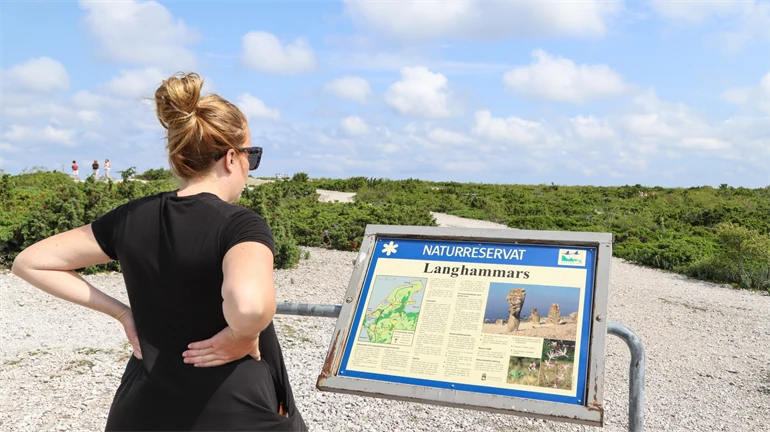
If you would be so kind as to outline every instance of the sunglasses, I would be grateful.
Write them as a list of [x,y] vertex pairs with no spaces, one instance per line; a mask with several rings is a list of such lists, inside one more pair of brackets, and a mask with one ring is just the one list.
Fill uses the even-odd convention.
[[[246,152],[248,155],[249,166],[249,170],[256,170],[260,163],[263,151],[262,147],[248,147],[244,148],[233,149],[242,152]],[[226,152],[214,158],[217,161],[223,157],[227,152]]]

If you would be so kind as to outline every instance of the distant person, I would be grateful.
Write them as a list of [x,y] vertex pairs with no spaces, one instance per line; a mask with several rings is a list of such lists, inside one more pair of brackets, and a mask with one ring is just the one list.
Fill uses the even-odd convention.
[[105,171],[105,178],[108,179],[110,178],[110,174],[109,176],[111,165],[109,159],[105,159],[104,167]]
[[93,177],[94,179],[98,179],[99,164],[97,160],[94,160],[94,161],[92,165],[93,173]]
[[73,160],[71,168],[72,168],[72,174],[73,180],[78,181],[79,181],[79,178],[78,165],[75,160]]
[[[120,322],[133,349],[108,414],[105,430],[211,430],[308,431],[295,402],[273,320],[277,305],[273,274],[275,243],[268,225],[257,213],[234,204],[244,189],[249,171],[258,168],[262,153],[261,147],[252,147],[246,116],[234,105],[217,95],[200,96],[202,81],[196,73],[174,75],[160,85],[155,94],[158,121],[167,129],[167,148],[171,170],[182,179],[182,188],[133,200],[114,209],[88,225],[47,238],[23,250],[13,262],[13,273],[46,292],[111,316]],[[105,294],[72,270],[115,260],[120,262],[130,307]],[[88,335],[73,335],[75,341]]]

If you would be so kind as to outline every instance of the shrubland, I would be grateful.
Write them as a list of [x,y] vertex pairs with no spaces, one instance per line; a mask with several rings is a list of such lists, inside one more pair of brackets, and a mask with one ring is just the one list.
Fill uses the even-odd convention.
[[723,184],[716,188],[706,186],[682,188],[645,187],[640,185],[609,187],[544,185],[506,185],[445,182],[429,182],[411,179],[398,181],[356,177],[345,180],[323,178],[313,184],[318,188],[356,193],[356,202],[377,205],[391,205],[414,206],[457,216],[498,222],[517,229],[610,232],[614,235],[613,255],[647,266],[681,273],[695,278],[731,284],[746,288],[770,290],[770,187],[751,189]]
[[[770,187],[754,189],[731,186],[678,188],[646,187],[640,185],[609,187],[539,185],[503,185],[425,181],[410,179],[397,181],[359,177],[344,179],[311,179],[304,173],[297,173],[292,178],[246,188],[237,204],[252,209],[264,217],[270,226],[276,241],[275,268],[290,268],[300,260],[299,246],[313,246],[353,251],[359,249],[366,225],[379,224],[436,226],[430,211],[501,223],[519,229],[611,232],[614,236],[613,255],[647,266],[677,272],[693,277],[753,289],[770,290]],[[163,168],[138,174],[131,168],[122,173],[124,182],[87,181],[75,184],[66,174],[36,170],[18,175],[3,174],[0,180],[0,263],[8,266],[22,249],[45,237],[91,222],[112,208],[136,198],[178,188],[178,182]],[[316,188],[357,193],[354,203],[319,203]],[[83,270],[87,271],[120,270],[116,262]]]

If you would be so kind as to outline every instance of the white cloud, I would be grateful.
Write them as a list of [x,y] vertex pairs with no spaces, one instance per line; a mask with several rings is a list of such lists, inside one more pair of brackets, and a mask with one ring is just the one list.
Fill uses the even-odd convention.
[[360,103],[366,102],[367,97],[371,95],[372,92],[368,80],[355,76],[346,76],[334,80],[326,84],[324,88],[325,91],[339,98],[350,100]]
[[2,111],[3,116],[16,119],[23,119],[41,117],[61,116],[70,113],[71,109],[59,103],[46,102],[44,103],[25,105],[7,105],[3,106]]
[[347,135],[352,136],[364,135],[369,133],[370,129],[364,120],[359,117],[355,116],[351,116],[345,118],[341,120],[341,126],[343,130]]
[[15,125],[11,125],[9,129],[3,133],[3,139],[12,142],[21,142],[27,146],[31,143],[54,144],[60,144],[66,146],[75,146],[74,139],[75,131],[71,129],[58,129],[48,125],[42,128]]
[[16,93],[23,92],[48,93],[56,91],[67,90],[70,86],[70,79],[65,68],[59,61],[46,57],[42,57],[32,59],[20,64],[12,66],[10,69],[2,71],[2,88],[4,92],[12,92]]
[[242,43],[243,50],[241,54],[241,62],[246,67],[258,71],[268,73],[292,75],[312,71],[316,66],[316,60],[312,48],[304,39],[297,39],[291,43],[283,45],[275,35],[262,31],[252,31],[243,36]]
[[623,93],[626,86],[621,75],[606,65],[577,65],[571,60],[557,56],[553,56],[541,50],[535,50],[532,54],[536,61],[530,65],[515,68],[504,74],[503,80],[507,88],[518,94],[527,96],[564,102],[579,103],[592,99],[617,95]]
[[713,150],[726,149],[730,147],[730,144],[720,139],[711,137],[686,137],[681,139],[678,147],[685,149],[704,150]]
[[262,118],[276,121],[281,119],[278,109],[267,107],[263,101],[247,93],[245,93],[238,96],[236,104],[247,118]]
[[473,133],[481,137],[500,142],[529,146],[534,145],[545,145],[553,141],[554,138],[550,131],[540,122],[526,120],[516,117],[501,118],[493,117],[490,111],[486,110],[481,110],[475,112],[475,123],[473,129]]
[[470,40],[492,40],[512,36],[549,36],[594,37],[605,35],[606,29],[605,19],[619,8],[617,4],[592,0],[577,2],[560,2],[558,9],[548,2],[497,2],[462,0],[445,1],[423,0],[401,1],[396,8],[389,2],[376,2],[361,0],[345,0],[345,10],[359,28],[405,41],[415,41],[432,40],[446,37]]
[[438,128],[440,129],[432,129],[428,134],[428,138],[435,143],[455,145],[460,144],[468,144],[474,142],[473,139],[463,134]]
[[762,77],[757,85],[739,87],[726,90],[722,95],[723,100],[729,103],[745,106],[753,108],[755,107],[763,111],[770,113],[770,72]]
[[764,75],[762,79],[760,81],[760,90],[766,97],[770,98],[770,73]]
[[439,69],[446,73],[472,75],[477,77],[482,74],[498,74],[510,69],[511,65],[499,63],[447,60],[426,55],[424,51],[414,47],[409,47],[396,51],[376,51],[377,46],[367,50],[344,50],[323,52],[321,56],[325,68],[331,70],[342,70],[348,73],[352,71],[379,71],[383,70],[398,71],[405,65],[419,64],[430,69]]
[[[20,151],[22,150],[18,147],[11,145],[9,142],[5,141],[0,141],[0,154],[7,152],[15,153]],[[1,165],[0,168],[2,168]]]
[[79,108],[92,109],[115,108],[121,107],[126,105],[125,102],[117,98],[100,93],[87,90],[81,90],[74,94],[71,99],[73,104]]
[[743,46],[754,41],[770,42],[770,34],[767,30],[770,26],[770,5],[767,1],[753,0],[690,1],[653,0],[650,4],[653,10],[662,17],[670,20],[675,23],[691,27],[710,22],[716,22],[720,30],[710,36],[722,47],[731,52],[739,51]]
[[170,75],[163,72],[160,69],[152,67],[132,70],[121,70],[118,76],[112,79],[103,85],[103,88],[113,95],[128,98],[154,98],[155,91],[161,84],[164,79],[167,79]]
[[430,118],[443,118],[450,117],[452,113],[449,106],[450,98],[447,78],[439,73],[434,73],[422,66],[415,67],[405,67],[401,69],[401,79],[390,86],[385,94],[385,102],[390,106],[403,115]]
[[723,100],[729,103],[740,105],[747,103],[751,97],[751,87],[743,87],[739,88],[732,88],[725,91],[722,95]]
[[640,140],[636,147],[643,151],[654,152],[658,146],[696,150],[718,150],[730,147],[729,140],[720,140],[717,132],[708,120],[699,115],[686,105],[681,103],[672,103],[660,100],[654,92],[648,91],[634,98],[634,112],[618,116],[615,120],[620,128],[631,136],[628,138]]
[[714,16],[724,16],[732,14],[739,2],[732,0],[708,1],[692,1],[650,0],[650,4],[653,10],[662,16],[669,19],[695,23],[699,23],[708,19]]
[[591,116],[585,117],[579,115],[570,119],[571,132],[579,139],[589,141],[606,141],[616,138],[616,135],[609,123],[606,119],[602,119]]
[[[600,160],[616,157],[618,166],[641,172],[647,170],[648,165],[664,163],[668,160],[699,157],[704,158],[724,159],[731,158],[750,164],[757,156],[757,149],[749,150],[750,144],[756,137],[746,135],[745,130],[754,127],[750,124],[743,129],[734,121],[729,123],[716,121],[711,121],[685,104],[662,101],[651,91],[647,91],[634,98],[631,106],[623,113],[611,114],[604,118],[584,117],[571,118],[572,136],[584,149],[595,144],[604,143],[602,147],[592,147],[593,159]],[[592,130],[598,127],[600,131],[612,134],[612,138],[601,140],[591,139],[592,133],[580,132],[576,125],[591,125]]]
[[106,2],[80,1],[81,7],[87,11],[84,22],[97,43],[99,57],[111,61],[128,64],[166,67],[175,70],[193,70],[197,64],[196,55],[187,47],[199,41],[200,37],[197,31],[188,27],[181,19],[175,19],[166,7],[155,1],[140,2],[134,1]]
[[[687,182],[686,178],[695,178],[693,172],[703,161],[734,160],[742,166],[759,166],[770,158],[770,136],[768,132],[770,123],[767,118],[755,117],[732,118],[725,121],[712,121],[687,105],[659,100],[653,91],[647,91],[634,98],[629,106],[603,117],[579,115],[566,119],[553,118],[547,123],[542,120],[528,120],[513,116],[505,118],[495,117],[487,110],[476,111],[472,132],[478,137],[481,144],[474,146],[478,153],[492,164],[497,153],[502,158],[513,152],[535,164],[546,161],[550,166],[533,167],[536,171],[545,173],[560,169],[588,176],[603,175],[635,178],[652,175],[651,167],[672,172],[672,178]],[[687,171],[673,172],[683,162],[690,165]],[[768,171],[764,166],[756,174]]]

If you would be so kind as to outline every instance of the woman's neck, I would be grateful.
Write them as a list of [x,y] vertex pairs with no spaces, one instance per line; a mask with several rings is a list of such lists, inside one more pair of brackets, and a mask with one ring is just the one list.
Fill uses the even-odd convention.
[[177,193],[178,196],[190,196],[202,193],[210,193],[215,195],[224,201],[229,202],[229,198],[221,183],[208,177],[204,177],[206,178],[185,180],[182,186]]

